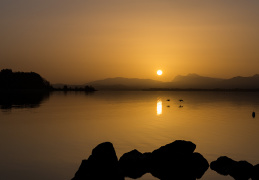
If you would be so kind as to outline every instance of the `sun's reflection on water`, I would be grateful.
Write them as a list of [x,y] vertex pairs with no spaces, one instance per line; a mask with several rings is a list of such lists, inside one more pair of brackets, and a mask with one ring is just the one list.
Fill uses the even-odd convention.
[[162,113],[162,100],[158,99],[160,100],[157,100],[157,115],[161,115]]

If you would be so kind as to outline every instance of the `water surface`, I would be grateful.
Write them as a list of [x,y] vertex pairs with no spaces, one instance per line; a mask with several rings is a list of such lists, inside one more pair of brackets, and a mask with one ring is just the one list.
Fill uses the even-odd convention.
[[[55,92],[36,102],[31,106],[14,103],[0,110],[0,138],[1,146],[0,179],[16,180],[20,179],[35,180],[57,180],[72,179],[82,160],[88,158],[93,148],[101,142],[109,141],[113,143],[118,157],[124,153],[136,149],[142,152],[149,152],[175,140],[186,140],[194,142],[197,146],[195,151],[200,153],[210,162],[216,159],[220,156],[225,155],[235,160],[246,160],[254,165],[259,163],[259,121],[258,117],[259,107],[259,92],[212,92],[146,91],[114,92],[99,91],[94,93],[72,92],[67,93]],[[209,169],[201,179],[233,179],[230,177],[222,176]],[[144,180],[157,179],[147,174],[140,179]],[[257,112],[256,117],[252,119],[252,111]],[[180,99],[185,100],[180,103]]]

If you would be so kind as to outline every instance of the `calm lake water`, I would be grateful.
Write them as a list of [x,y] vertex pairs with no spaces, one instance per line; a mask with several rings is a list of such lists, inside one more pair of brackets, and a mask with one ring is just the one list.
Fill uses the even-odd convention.
[[[82,159],[87,159],[96,145],[106,141],[113,142],[118,158],[123,154],[134,149],[144,152],[149,152],[175,140],[186,140],[194,142],[197,147],[195,151],[200,153],[210,162],[215,160],[220,156],[225,155],[235,160],[246,160],[254,165],[259,163],[259,92],[180,92],[176,91],[154,92],[145,91],[115,92],[98,91],[93,93],[87,94],[83,92],[72,92],[68,93],[56,92],[28,103],[18,103],[14,101],[10,104],[1,106],[0,115],[0,141],[1,145],[0,152],[0,179],[13,180],[21,179],[32,180],[68,180],[72,178],[80,165]],[[222,176],[209,169],[201,179],[217,180],[234,179],[228,176]],[[139,179],[146,180],[156,180],[149,173]],[[257,114],[255,118],[251,117],[254,110]],[[183,102],[178,101],[183,98]]]

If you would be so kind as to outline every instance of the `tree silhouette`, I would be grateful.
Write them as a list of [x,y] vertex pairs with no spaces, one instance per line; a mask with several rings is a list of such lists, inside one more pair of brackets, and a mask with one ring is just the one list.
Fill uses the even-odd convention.
[[12,70],[10,69],[2,69],[0,73],[0,89],[3,90],[24,90],[28,89],[41,90],[48,90],[52,89],[52,88],[49,82],[43,78],[38,74],[34,72],[12,72]]

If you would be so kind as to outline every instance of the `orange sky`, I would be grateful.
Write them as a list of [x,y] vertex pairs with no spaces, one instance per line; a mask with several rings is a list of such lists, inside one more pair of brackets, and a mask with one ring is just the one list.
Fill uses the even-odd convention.
[[[250,76],[259,72],[259,0],[253,0],[143,0],[31,0],[10,0],[6,1],[0,0],[0,68],[10,68],[16,71],[32,71],[37,72],[52,83],[66,83],[79,84],[110,77],[146,78],[166,81],[170,81],[177,75],[185,75],[189,73],[195,73],[206,76],[230,78],[237,75]],[[165,72],[160,78],[156,74],[156,69],[161,69]]]

